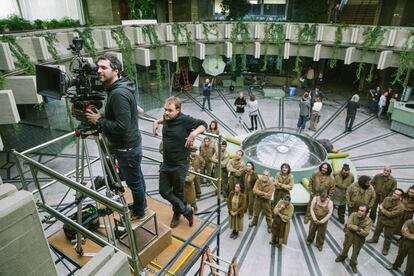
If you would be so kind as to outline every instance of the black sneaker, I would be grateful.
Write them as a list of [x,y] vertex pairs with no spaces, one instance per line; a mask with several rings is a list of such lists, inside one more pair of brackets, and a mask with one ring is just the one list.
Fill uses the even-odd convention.
[[185,214],[184,213],[184,217],[188,220],[190,228],[191,227],[193,226],[194,218],[194,208],[190,206],[191,207],[187,207],[187,210]]
[[175,212],[174,213],[172,219],[170,223],[170,227],[173,228],[177,227],[179,225],[180,219],[180,214]]

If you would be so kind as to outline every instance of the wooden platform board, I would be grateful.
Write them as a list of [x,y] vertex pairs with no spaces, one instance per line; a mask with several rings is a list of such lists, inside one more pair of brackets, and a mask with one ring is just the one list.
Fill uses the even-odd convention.
[[[188,227],[188,221],[182,217],[179,226],[171,230],[173,238],[171,244],[147,266],[152,270],[164,266],[175,254],[178,249],[198,228],[204,221],[196,217],[195,218],[193,227]],[[196,247],[202,247],[212,236],[216,228],[216,224],[209,224],[193,241],[194,246],[189,245],[180,255],[169,270],[171,275],[179,275],[191,261],[193,261],[196,255],[199,251]],[[48,242],[52,247],[75,263],[81,266],[85,265],[91,258],[91,257],[80,256],[75,252],[74,247],[68,239],[67,240],[62,229],[48,237]],[[147,197],[148,208],[155,211],[157,215],[158,223],[166,225],[169,225],[172,217],[172,211],[171,206],[150,197]],[[100,246],[87,239],[83,247],[84,253],[97,253],[101,248]],[[128,202],[133,201],[128,189],[125,195]],[[128,247],[120,246],[125,252],[129,253]]]

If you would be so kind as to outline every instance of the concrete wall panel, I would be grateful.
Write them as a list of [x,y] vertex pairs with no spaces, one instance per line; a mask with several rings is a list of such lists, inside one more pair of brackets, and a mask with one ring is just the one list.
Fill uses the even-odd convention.
[[15,70],[14,60],[13,59],[12,54],[9,47],[8,43],[4,43],[0,42],[0,70],[10,71]]
[[36,81],[35,76],[13,76],[5,78],[5,83],[4,88],[13,90],[14,99],[15,97],[16,104],[37,104],[43,102],[42,96],[38,95],[36,89]]
[[16,103],[13,95],[12,90],[0,90],[0,125],[5,124],[14,124],[19,122],[20,121],[20,117],[18,112]]

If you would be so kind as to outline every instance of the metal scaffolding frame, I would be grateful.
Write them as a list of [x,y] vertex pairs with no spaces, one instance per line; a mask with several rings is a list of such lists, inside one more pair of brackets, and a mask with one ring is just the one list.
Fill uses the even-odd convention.
[[[39,211],[43,211],[54,217],[61,222],[66,223],[78,232],[97,244],[101,246],[109,246],[118,252],[121,252],[127,256],[129,260],[131,270],[137,275],[144,269],[139,258],[129,214],[130,212],[127,202],[124,200],[120,203],[93,190],[73,180],[69,177],[81,169],[85,169],[102,158],[98,157],[89,162],[78,164],[76,168],[64,174],[60,173],[29,157],[28,154],[51,145],[64,139],[76,135],[75,130],[64,135],[32,148],[22,152],[11,150],[16,162],[17,170],[21,180],[23,189],[28,190],[27,183],[21,162],[29,166],[36,188],[31,194],[39,194],[40,198],[36,203]],[[55,207],[47,204],[43,191],[58,182],[73,190],[114,211],[119,213],[125,224],[125,228],[129,241],[131,254],[126,253],[116,245],[106,240],[69,218],[58,209],[59,205]],[[220,252],[221,210],[221,181],[222,177],[221,172],[221,144],[223,140],[222,136],[205,132],[204,135],[217,139],[218,168],[216,178],[190,170],[189,173],[208,179],[217,191],[217,207],[213,210],[202,214],[209,214],[205,220],[181,246],[162,269],[156,275],[162,275],[176,260],[185,248],[189,245],[195,246],[199,250],[192,262],[188,266],[186,271],[201,257],[204,251],[215,237],[217,242],[216,253],[219,257]],[[217,227],[203,247],[196,246],[192,242],[213,220],[216,217]],[[39,172],[43,173],[53,180],[41,186],[37,176]],[[160,163],[161,161],[143,154],[144,158]],[[140,116],[141,119],[153,122],[154,119]]]

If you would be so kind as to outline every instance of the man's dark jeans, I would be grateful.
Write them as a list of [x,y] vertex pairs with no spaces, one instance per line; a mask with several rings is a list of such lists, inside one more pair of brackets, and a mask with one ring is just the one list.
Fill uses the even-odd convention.
[[133,199],[133,206],[132,210],[134,214],[138,216],[142,216],[145,214],[145,210],[147,206],[146,197],[145,198],[146,187],[145,182],[141,168],[142,152],[142,147],[143,146],[139,145],[127,151],[118,150],[114,150],[115,156],[118,162],[121,173],[132,193]]
[[202,107],[203,111],[205,108],[205,104],[207,100],[208,105],[208,109],[211,110],[210,97],[210,95],[206,95],[208,96],[203,96],[203,102]]
[[309,119],[309,117],[307,116],[300,115],[297,123],[297,128],[301,128],[299,129],[304,130],[306,126],[306,123]]
[[189,164],[185,164],[173,165],[168,165],[162,164],[160,169],[159,184],[159,191],[162,197],[167,200],[172,204],[172,208],[175,213],[180,214],[184,214],[186,210],[186,205],[184,202],[184,191],[183,189],[185,181],[185,178],[188,172]]

